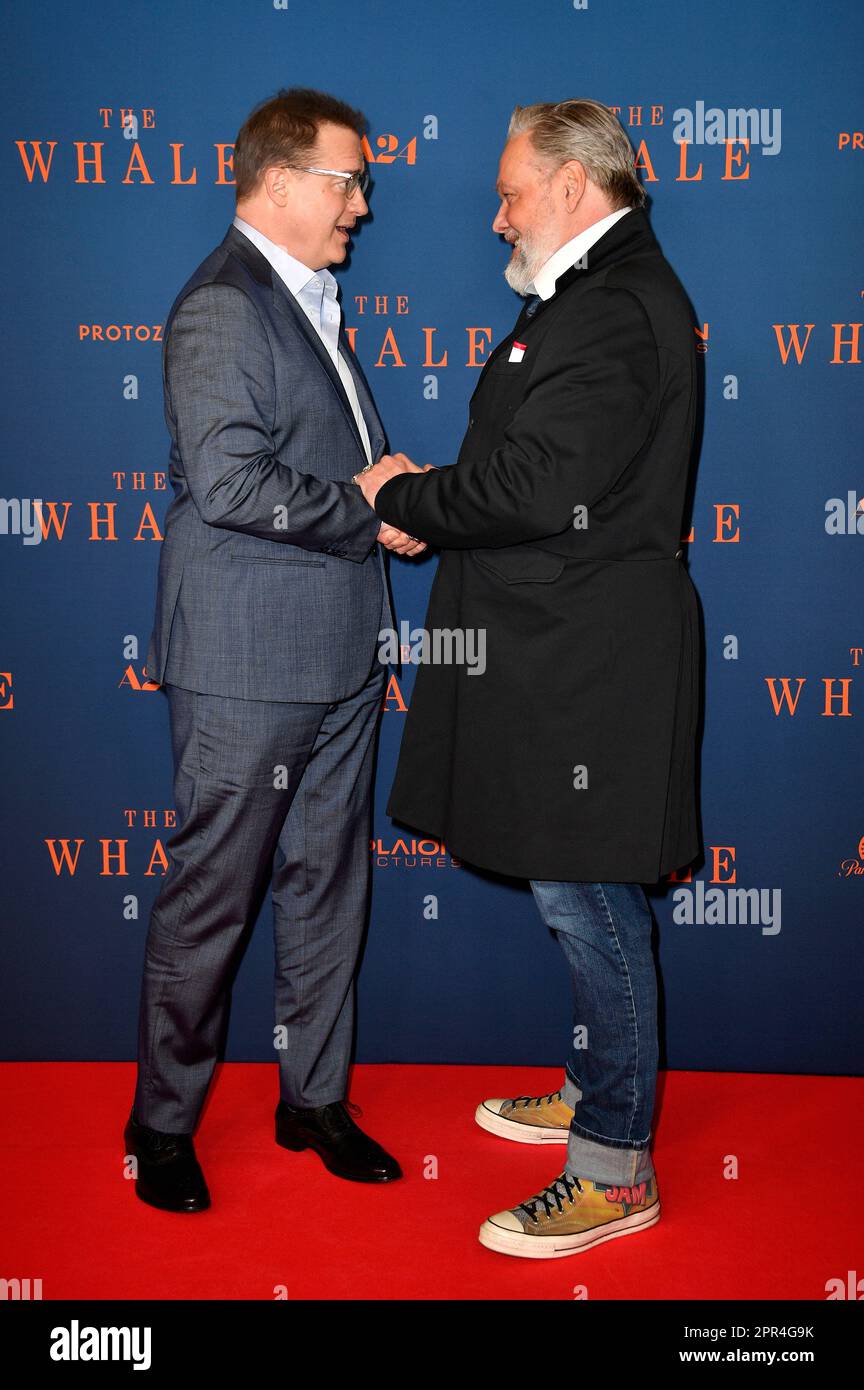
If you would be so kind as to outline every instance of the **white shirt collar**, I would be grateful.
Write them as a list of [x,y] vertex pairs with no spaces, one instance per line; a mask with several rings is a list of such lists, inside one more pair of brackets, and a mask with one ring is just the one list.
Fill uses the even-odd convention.
[[296,297],[317,276],[323,281],[325,287],[335,295],[336,280],[326,268],[314,271],[291,255],[282,247],[273,242],[262,233],[236,215],[232,222],[262,253],[277,272],[289,290]]
[[558,278],[585,255],[588,250],[610,228],[631,209],[625,208],[617,210],[596,222],[563,245],[547,260],[535,277],[533,284],[528,287],[528,293],[535,293],[545,300],[551,298],[555,291],[555,285]]

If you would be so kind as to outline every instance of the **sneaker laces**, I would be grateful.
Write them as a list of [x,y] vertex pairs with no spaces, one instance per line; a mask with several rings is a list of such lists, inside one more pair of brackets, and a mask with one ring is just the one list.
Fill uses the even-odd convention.
[[545,1189],[526,1202],[519,1204],[520,1209],[524,1211],[536,1225],[538,1221],[536,1210],[538,1204],[542,1202],[547,1217],[551,1217],[553,1200],[559,1214],[563,1212],[562,1194],[559,1190],[559,1185],[563,1185],[566,1195],[563,1199],[571,1203],[574,1199],[574,1191],[578,1190],[581,1194],[584,1190],[575,1174],[572,1178],[565,1172]]
[[545,1096],[535,1097],[523,1096],[517,1097],[507,1102],[512,1107],[522,1106],[527,1107],[531,1105],[536,1107],[562,1099],[562,1092],[560,1089]]

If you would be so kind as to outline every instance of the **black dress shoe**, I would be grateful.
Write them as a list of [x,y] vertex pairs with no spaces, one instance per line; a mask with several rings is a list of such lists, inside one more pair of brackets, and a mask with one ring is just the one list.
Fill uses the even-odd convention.
[[196,1158],[191,1135],[162,1132],[140,1124],[135,1120],[134,1109],[123,1133],[128,1152],[138,1159],[138,1172],[135,1184],[136,1195],[143,1201],[162,1210],[181,1212],[199,1212],[211,1206],[210,1196],[202,1171]]
[[320,1156],[326,1167],[336,1175],[349,1180],[363,1182],[390,1182],[403,1176],[398,1162],[355,1124],[342,1102],[334,1102],[318,1108],[295,1108],[280,1100],[276,1110],[276,1142],[283,1147],[297,1151],[312,1147]]

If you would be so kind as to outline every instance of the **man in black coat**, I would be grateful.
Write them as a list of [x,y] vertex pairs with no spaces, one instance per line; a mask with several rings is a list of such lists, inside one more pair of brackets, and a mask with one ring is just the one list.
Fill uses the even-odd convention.
[[514,247],[504,276],[527,300],[512,333],[490,354],[471,400],[468,430],[455,466],[419,471],[404,456],[386,457],[356,478],[381,519],[442,549],[425,623],[428,633],[485,634],[483,672],[456,663],[420,664],[387,813],[446,841],[452,852],[471,864],[529,879],[542,918],[556,934],[574,975],[574,1039],[561,1089],[548,1096],[485,1100],[475,1114],[483,1128],[517,1142],[566,1144],[566,1167],[542,1192],[483,1223],[480,1241],[503,1253],[540,1258],[566,1255],[653,1225],[661,1211],[649,1145],[657,1071],[656,974],[651,948],[651,914],[642,885],[691,863],[701,851],[695,789],[695,744],[702,674],[696,594],[683,562],[682,527],[697,407],[695,341],[688,299],[650,229],[627,135],[611,112],[597,102],[578,100],[515,109],[499,169],[500,208],[492,227]]

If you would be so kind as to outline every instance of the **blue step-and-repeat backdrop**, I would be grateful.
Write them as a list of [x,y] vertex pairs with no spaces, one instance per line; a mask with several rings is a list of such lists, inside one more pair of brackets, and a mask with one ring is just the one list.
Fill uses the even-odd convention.
[[[167,699],[142,676],[153,612],[161,528],[169,497],[160,369],[161,327],[178,288],[224,234],[233,215],[232,142],[249,109],[284,85],[318,86],[367,112],[371,212],[339,277],[344,312],[392,444],[419,462],[453,463],[484,354],[513,325],[520,303],[501,278],[509,251],[492,232],[498,160],[513,105],[588,95],[614,108],[631,137],[658,240],[694,303],[706,405],[691,511],[682,541],[703,609],[707,660],[700,788],[705,857],[649,891],[657,922],[665,1064],[678,1068],[858,1074],[864,919],[864,819],[861,720],[864,716],[862,373],[864,350],[862,7],[857,0],[736,0],[717,6],[682,0],[428,0],[153,0],[51,4],[14,0],[6,6],[7,71],[3,91],[4,282],[3,625],[0,641],[0,724],[4,737],[2,1056],[23,1059],[133,1059],[144,939],[173,821]],[[392,669],[380,741],[373,842],[374,896],[359,989],[359,1061],[562,1064],[571,1045],[569,974],[526,885],[455,863],[446,845],[407,834],[384,815],[415,668]],[[272,938],[266,905],[236,981],[227,1059],[272,1060]],[[436,558],[390,562],[398,621],[422,627]],[[542,720],[546,693],[540,687],[525,719]]]

